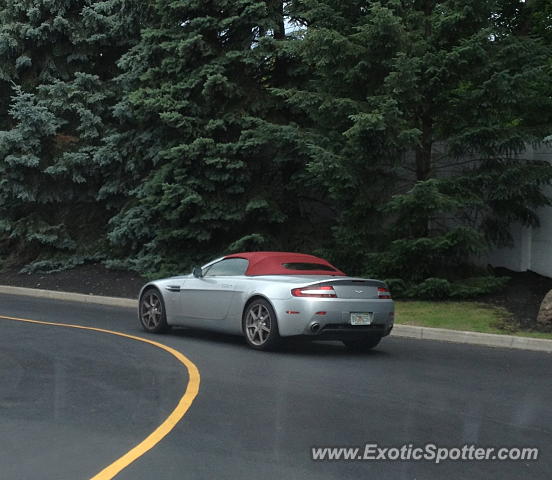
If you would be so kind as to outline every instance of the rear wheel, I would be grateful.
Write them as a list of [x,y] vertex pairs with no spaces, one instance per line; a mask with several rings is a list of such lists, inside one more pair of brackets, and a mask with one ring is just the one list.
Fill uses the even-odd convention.
[[344,345],[345,344],[346,348],[352,351],[367,351],[372,349],[376,347],[380,342],[382,337],[380,336],[372,336],[359,339],[343,340]]
[[246,341],[250,347],[259,350],[270,350],[275,348],[279,345],[281,338],[279,334],[276,316],[274,310],[268,301],[261,299],[256,299],[247,305],[243,315],[242,326]]
[[166,331],[168,327],[164,302],[161,293],[155,288],[149,288],[141,295],[139,306],[139,316],[140,322],[144,330],[151,333],[160,333]]

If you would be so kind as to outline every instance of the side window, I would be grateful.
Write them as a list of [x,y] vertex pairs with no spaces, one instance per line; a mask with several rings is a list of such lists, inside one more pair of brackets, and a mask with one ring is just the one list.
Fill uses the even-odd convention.
[[230,258],[228,259],[224,259],[212,265],[208,269],[204,274],[205,277],[222,276],[230,276],[243,275],[247,269],[248,265],[248,260],[240,258]]

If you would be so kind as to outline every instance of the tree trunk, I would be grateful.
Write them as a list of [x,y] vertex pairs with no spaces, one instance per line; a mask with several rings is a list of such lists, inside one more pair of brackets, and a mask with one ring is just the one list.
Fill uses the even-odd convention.
[[272,7],[274,14],[274,38],[277,40],[281,40],[285,39],[285,32],[284,9],[284,4],[283,0],[272,0]]
[[[270,3],[274,27],[273,36],[275,40],[280,41],[285,40],[284,4],[283,0],[271,0],[271,3]],[[285,85],[287,78],[287,58],[283,55],[281,51],[277,50],[274,63],[274,69],[272,78],[273,86],[278,87],[282,87]]]
[[[424,181],[431,177],[432,162],[433,124],[431,113],[432,105],[432,99],[429,92],[421,105],[419,112],[419,123],[422,134],[420,144],[416,149],[416,173],[418,181]],[[429,42],[432,32],[432,18],[434,7],[434,0],[424,0],[423,6],[424,20],[424,38]]]
[[415,155],[416,163],[416,179],[419,181],[424,181],[431,177],[432,169],[432,145],[433,141],[432,136],[433,124],[431,116],[427,114],[423,114],[421,120],[421,130],[422,132],[420,145],[416,149]]
[[[421,137],[420,142],[415,151],[416,171],[416,181],[424,181],[432,177],[432,155],[433,133],[432,102],[431,93],[428,91],[426,97],[420,107],[420,111],[418,119],[421,132]],[[422,5],[424,16],[424,37],[429,44],[432,33],[432,17],[435,4],[434,0],[424,0]],[[421,215],[413,233],[418,237],[425,237],[429,235],[430,225],[430,219]]]

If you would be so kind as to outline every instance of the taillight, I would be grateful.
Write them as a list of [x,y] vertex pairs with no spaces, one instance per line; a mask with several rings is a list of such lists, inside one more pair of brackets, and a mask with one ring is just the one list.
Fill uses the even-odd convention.
[[376,290],[378,290],[378,298],[381,299],[392,299],[391,294],[389,290],[386,288],[380,287]]
[[337,296],[335,291],[332,286],[309,286],[311,287],[296,288],[291,290],[291,294],[296,297],[301,297],[324,298],[336,298]]

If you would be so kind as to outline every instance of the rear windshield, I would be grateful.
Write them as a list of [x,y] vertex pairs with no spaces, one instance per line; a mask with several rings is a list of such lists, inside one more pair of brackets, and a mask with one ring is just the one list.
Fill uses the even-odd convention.
[[303,270],[305,271],[314,270],[334,272],[336,271],[334,268],[328,265],[315,263],[285,263],[281,265],[286,269],[293,270]]

